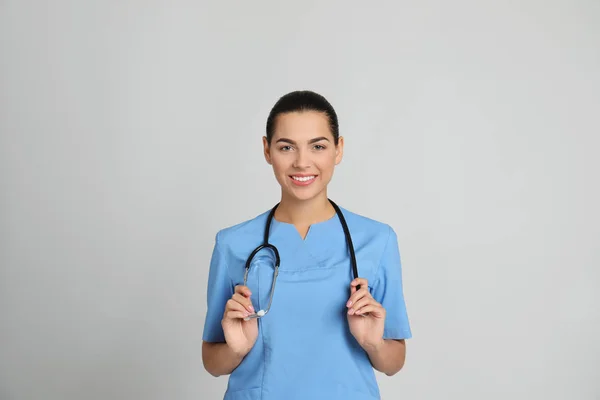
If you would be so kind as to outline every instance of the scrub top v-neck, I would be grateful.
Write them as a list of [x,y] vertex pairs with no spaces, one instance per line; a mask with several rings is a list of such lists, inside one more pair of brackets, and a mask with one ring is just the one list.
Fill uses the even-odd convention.
[[[373,369],[367,355],[352,336],[348,327],[346,302],[350,294],[349,285],[353,278],[351,264],[341,222],[335,215],[324,221],[312,224],[304,239],[294,225],[273,219],[269,241],[278,248],[281,262],[269,314],[258,320],[259,336],[253,348],[230,376],[224,400],[324,399],[331,400],[380,399],[379,391]],[[390,226],[342,209],[351,233],[355,248],[359,276],[368,280],[371,293],[386,309],[384,337],[388,339],[406,339],[412,337],[403,294],[401,266],[396,234]],[[222,230],[217,233],[210,266],[208,288],[208,307],[204,329],[203,340],[213,342],[224,342],[221,321],[226,302],[232,296],[235,286],[243,284],[244,266],[249,253],[261,243],[268,211],[250,220]],[[254,259],[250,267],[247,284],[252,293],[252,301],[255,309],[265,308],[268,302],[273,278],[274,254],[265,248]]]

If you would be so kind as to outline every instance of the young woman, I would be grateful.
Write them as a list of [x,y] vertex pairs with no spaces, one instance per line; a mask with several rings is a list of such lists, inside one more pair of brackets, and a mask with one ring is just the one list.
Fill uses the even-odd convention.
[[[208,286],[208,306],[203,335],[203,360],[206,370],[214,376],[230,375],[225,400],[277,400],[288,399],[364,400],[380,398],[374,369],[391,376],[402,368],[405,360],[405,341],[411,334],[403,293],[401,266],[396,233],[390,226],[345,210],[328,198],[327,189],[336,165],[342,160],[344,139],[339,136],[337,115],[328,101],[320,95],[309,91],[296,91],[283,96],[274,106],[266,123],[266,135],[263,139],[265,160],[271,165],[281,189],[281,200],[275,207],[249,220],[218,232],[211,261]],[[275,247],[259,247],[266,243]]]

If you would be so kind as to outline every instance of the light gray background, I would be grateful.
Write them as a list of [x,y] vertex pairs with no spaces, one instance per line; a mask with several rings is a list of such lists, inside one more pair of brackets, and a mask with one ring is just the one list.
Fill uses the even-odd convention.
[[216,230],[263,213],[278,200],[279,188],[262,156],[261,140],[268,111],[278,97],[290,90],[309,88],[325,94],[337,109],[346,141],[346,156],[335,175],[330,194],[343,207],[393,225],[398,233],[404,267],[405,293],[413,330],[404,371],[391,378],[379,375],[383,399],[600,399],[599,225],[600,5],[599,1],[389,1],[386,5],[351,2],[52,1],[1,1],[0,9],[0,400],[219,399],[225,390],[226,378],[212,378],[201,367],[201,345],[208,264]]

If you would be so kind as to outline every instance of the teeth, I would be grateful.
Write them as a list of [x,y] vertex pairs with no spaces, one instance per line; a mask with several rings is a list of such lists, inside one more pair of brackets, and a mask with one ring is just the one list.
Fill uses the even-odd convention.
[[304,182],[311,180],[315,178],[315,176],[300,177],[292,176],[293,179],[297,181]]

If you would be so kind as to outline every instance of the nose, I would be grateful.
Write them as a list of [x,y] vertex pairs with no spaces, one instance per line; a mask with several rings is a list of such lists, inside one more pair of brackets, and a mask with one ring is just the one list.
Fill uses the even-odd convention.
[[310,167],[310,160],[309,155],[308,155],[306,150],[302,149],[301,149],[296,152],[296,156],[293,165],[294,168],[298,168],[301,169]]

